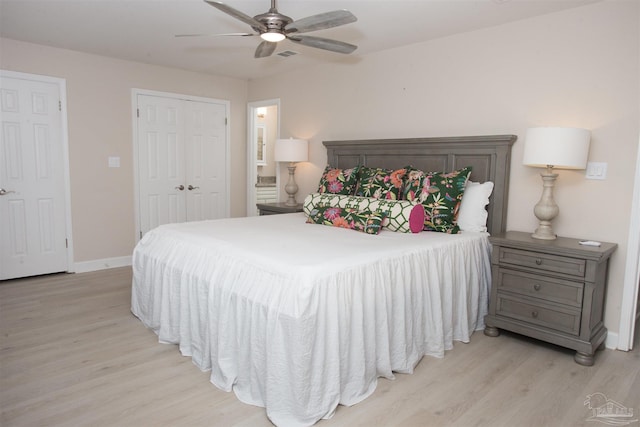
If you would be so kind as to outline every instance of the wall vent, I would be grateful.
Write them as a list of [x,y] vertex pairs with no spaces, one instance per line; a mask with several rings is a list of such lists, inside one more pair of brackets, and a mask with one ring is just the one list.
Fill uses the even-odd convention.
[[283,57],[286,57],[293,56],[298,54],[298,52],[293,51],[289,50],[285,50],[287,51],[283,51],[276,54]]

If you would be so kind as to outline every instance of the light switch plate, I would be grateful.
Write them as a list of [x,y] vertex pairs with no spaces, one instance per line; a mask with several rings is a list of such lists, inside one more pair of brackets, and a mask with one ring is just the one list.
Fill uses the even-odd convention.
[[602,180],[606,179],[607,167],[607,163],[597,162],[588,162],[586,170],[586,178],[589,179]]
[[111,168],[119,168],[120,166],[120,157],[109,157],[108,160],[108,166]]

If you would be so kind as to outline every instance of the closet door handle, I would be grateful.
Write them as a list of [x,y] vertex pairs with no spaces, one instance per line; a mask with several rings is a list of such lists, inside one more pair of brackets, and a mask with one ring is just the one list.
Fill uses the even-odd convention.
[[15,191],[10,190],[6,190],[2,188],[0,188],[0,196],[3,196],[11,193],[15,193]]
[[180,186],[176,186],[175,189],[182,191],[183,191],[185,187],[183,186],[185,185],[178,185]]
[[198,189],[201,187],[195,186],[195,187],[190,184],[191,185],[188,185],[187,189],[189,190],[193,190]]

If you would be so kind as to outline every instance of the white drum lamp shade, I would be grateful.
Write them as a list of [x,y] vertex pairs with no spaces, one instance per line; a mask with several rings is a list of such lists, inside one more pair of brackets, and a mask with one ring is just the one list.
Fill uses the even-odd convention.
[[297,204],[295,197],[298,190],[298,186],[295,182],[294,176],[296,167],[294,163],[299,162],[308,161],[308,141],[300,139],[280,139],[276,140],[274,155],[275,162],[288,162],[289,180],[285,187],[288,197],[287,201],[284,203],[288,206],[296,206]]
[[553,172],[553,168],[568,169],[586,169],[590,142],[590,131],[585,129],[558,127],[539,127],[527,129],[523,159],[523,165],[546,168],[541,175],[543,182],[543,190],[541,198],[534,208],[534,213],[540,222],[532,237],[539,239],[552,240],[556,238],[551,226],[551,221],[559,214],[559,208],[553,197],[553,188],[558,175]]
[[280,139],[276,140],[274,156],[276,162],[299,162],[308,160],[308,143],[306,140],[289,138],[291,139]]
[[554,127],[540,127],[528,129],[526,134],[523,164],[534,167],[545,167],[550,166],[563,169],[585,169],[586,167],[590,142],[590,131],[585,129]]

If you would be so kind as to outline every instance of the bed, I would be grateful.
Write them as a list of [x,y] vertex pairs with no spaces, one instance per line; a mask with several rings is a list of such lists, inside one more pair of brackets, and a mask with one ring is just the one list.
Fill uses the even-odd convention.
[[474,330],[482,329],[488,305],[490,270],[488,233],[505,229],[511,145],[517,137],[510,135],[374,140],[326,141],[328,164],[346,169],[357,164],[399,168],[409,164],[423,170],[449,171],[464,166],[472,166],[471,181],[495,183],[488,210],[487,232],[466,232],[454,235],[432,232],[400,233],[383,230],[377,237],[339,228],[306,224],[304,213],[299,213],[164,225],[147,233],[135,248],[133,259],[132,312],[165,343],[173,343],[201,369],[211,371],[210,381],[222,390],[233,391],[242,402],[265,407],[268,418],[277,426],[304,426],[332,416],[338,405],[354,405],[374,392],[379,377],[393,378],[394,372],[411,373],[423,356],[443,357],[456,341],[468,342]]

